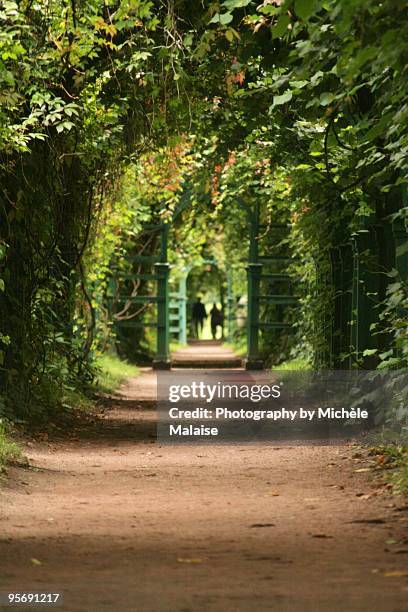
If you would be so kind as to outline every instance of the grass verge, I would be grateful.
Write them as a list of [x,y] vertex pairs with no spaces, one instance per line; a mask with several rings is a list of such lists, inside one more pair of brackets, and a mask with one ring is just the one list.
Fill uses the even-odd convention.
[[178,349],[182,349],[187,347],[188,345],[187,343],[185,344],[180,343],[175,341],[171,341],[169,346],[170,352],[171,353],[177,351]]
[[303,358],[293,358],[295,359],[290,359],[272,367],[271,369],[274,371],[303,371],[310,370],[311,366],[307,359]]
[[235,352],[235,354],[239,357],[245,357],[245,356],[247,352],[247,348],[246,339],[242,339],[244,340],[238,341],[239,340],[232,342],[224,342],[223,345],[224,347],[229,349]]
[[408,434],[406,434],[395,442],[382,444],[372,449],[372,453],[376,455],[378,466],[383,469],[383,475],[386,481],[392,485],[393,492],[396,494],[408,494]]
[[114,392],[127,378],[138,376],[140,372],[138,367],[127,362],[121,359],[116,355],[111,353],[106,353],[97,358],[96,362],[99,372],[97,386],[99,391],[110,393]]
[[6,464],[17,460],[21,458],[21,450],[18,445],[14,442],[10,440],[9,435],[8,428],[4,423],[0,421],[0,472],[4,471]]

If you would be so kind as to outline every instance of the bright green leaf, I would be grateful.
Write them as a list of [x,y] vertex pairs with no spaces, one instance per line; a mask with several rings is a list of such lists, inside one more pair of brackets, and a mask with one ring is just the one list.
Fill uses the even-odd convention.
[[242,8],[248,6],[251,2],[253,0],[226,0],[223,2],[223,6],[224,6],[230,11],[238,8]]
[[272,29],[272,37],[274,38],[278,38],[283,36],[287,31],[288,26],[290,22],[290,17],[286,14],[282,14],[279,18],[276,24]]
[[321,106],[328,106],[333,100],[335,96],[331,93],[329,92],[325,92],[321,94],[319,100]]
[[222,14],[218,13],[213,16],[209,23],[217,23],[222,25],[226,25],[232,22],[233,18],[233,16],[231,13],[227,12]]
[[281,95],[274,96],[273,101],[273,105],[271,106],[275,107],[284,104],[288,102],[292,99],[292,92],[289,90],[287,91]]

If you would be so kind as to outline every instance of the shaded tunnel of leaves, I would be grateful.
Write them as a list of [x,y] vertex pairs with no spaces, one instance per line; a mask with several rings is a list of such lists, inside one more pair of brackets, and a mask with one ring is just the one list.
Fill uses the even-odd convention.
[[[123,355],[135,360],[151,356],[153,337],[148,328],[119,337],[114,330],[115,319],[140,315],[130,304],[110,306],[107,298],[114,268],[133,273],[130,255],[154,250],[154,238],[142,232],[143,223],[171,219],[179,201],[188,194],[189,205],[172,227],[169,258],[176,271],[187,261],[200,265],[211,255],[223,270],[234,264],[239,271],[244,263],[248,229],[243,208],[260,202],[265,250],[284,249],[294,255],[290,273],[301,303],[287,318],[296,333],[268,332],[262,336],[262,351],[272,364],[291,357],[302,357],[319,367],[347,368],[406,367],[408,356],[407,325],[407,104],[406,41],[408,29],[403,3],[395,0],[380,5],[372,0],[286,0],[203,2],[132,0],[64,4],[59,0],[35,3],[6,0],[0,4],[0,186],[0,358],[1,412],[11,417],[34,415],[57,409],[68,391],[86,388],[93,379],[95,355],[115,347]],[[278,244],[271,227],[277,220],[291,228]],[[245,275],[237,271],[232,280],[236,295],[245,294]],[[131,295],[150,290],[148,281],[130,289]]]

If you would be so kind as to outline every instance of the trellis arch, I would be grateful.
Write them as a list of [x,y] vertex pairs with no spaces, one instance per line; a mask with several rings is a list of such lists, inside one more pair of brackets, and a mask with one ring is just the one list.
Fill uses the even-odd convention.
[[[171,358],[169,348],[171,332],[177,333],[179,341],[184,344],[187,340],[187,277],[193,266],[189,264],[184,266],[177,291],[170,293],[170,265],[168,261],[168,239],[171,226],[180,214],[190,204],[189,193],[185,192],[171,220],[152,224],[146,224],[143,230],[156,232],[159,239],[158,253],[149,256],[139,255],[133,257],[133,261],[152,269],[134,272],[133,281],[155,281],[156,291],[145,295],[123,296],[122,300],[130,300],[139,304],[156,304],[156,320],[148,323],[137,321],[116,322],[117,327],[154,327],[157,331],[157,342],[153,367],[157,369],[171,369]],[[297,297],[293,294],[288,267],[292,257],[260,252],[260,232],[265,226],[260,223],[260,210],[258,202],[250,208],[242,202],[236,202],[248,218],[249,244],[247,263],[247,317],[246,326],[247,340],[246,369],[261,369],[263,365],[259,349],[260,329],[287,329],[290,333],[291,325],[283,320],[261,320],[260,307],[263,302],[279,306],[279,310],[287,306],[294,306],[297,302]],[[232,290],[232,277],[230,269],[227,273],[227,338],[231,339],[235,305]],[[268,224],[268,228],[279,230],[287,230],[288,226],[284,224]],[[216,263],[215,260],[205,260],[201,263]],[[115,280],[120,283],[120,273]],[[264,269],[273,267],[269,272]]]

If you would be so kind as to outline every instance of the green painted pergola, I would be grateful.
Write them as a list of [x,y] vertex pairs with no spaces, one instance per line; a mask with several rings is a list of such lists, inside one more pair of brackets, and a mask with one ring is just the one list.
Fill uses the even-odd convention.
[[[172,223],[189,204],[188,191],[170,221],[144,225],[144,230],[160,234],[160,247],[158,255],[135,255],[131,260],[141,265],[153,266],[153,273],[135,273],[130,275],[133,281],[143,280],[154,281],[156,285],[156,295],[121,296],[120,300],[133,302],[140,305],[154,303],[157,307],[156,322],[144,322],[135,320],[115,322],[120,327],[139,328],[148,327],[157,329],[157,344],[153,365],[154,369],[171,369],[171,359],[169,347],[171,334],[176,334],[179,342],[183,344],[187,343],[187,277],[193,266],[184,265],[176,293],[170,292],[170,280],[171,266],[168,261],[168,238]],[[247,319],[246,323],[247,337],[247,352],[245,362],[246,369],[251,370],[262,369],[263,365],[259,350],[260,329],[282,329],[291,328],[290,324],[280,321],[260,321],[260,303],[265,302],[281,305],[294,305],[297,301],[291,294],[260,294],[262,280],[288,280],[290,275],[286,272],[263,274],[263,265],[278,262],[286,264],[290,258],[271,256],[259,253],[259,233],[263,227],[259,221],[259,204],[250,207],[240,202],[240,207],[248,218],[249,248],[247,264]],[[231,341],[236,320],[236,300],[232,291],[232,269],[226,271],[227,283],[227,339]],[[214,260],[204,260],[202,264],[208,263],[217,264]],[[285,228],[285,225],[268,225],[274,228]],[[112,283],[118,282],[118,277]]]
[[[264,322],[260,320],[260,302],[266,302],[282,305],[296,305],[296,298],[291,295],[283,294],[260,294],[261,280],[289,280],[289,273],[274,273],[262,274],[264,264],[279,261],[285,263],[290,262],[289,258],[264,255],[259,254],[259,233],[262,227],[259,222],[259,205],[255,204],[253,208],[242,205],[249,222],[249,247],[247,271],[247,353],[244,366],[249,370],[255,370],[262,369],[263,365],[259,350],[259,337],[261,328],[278,329],[290,328],[290,325],[282,321]],[[163,223],[161,229],[161,239],[160,260],[155,263],[155,275],[157,283],[157,348],[153,365],[155,369],[171,369],[171,360],[169,348],[171,333],[176,333],[180,343],[185,344],[187,340],[187,277],[194,265],[184,265],[177,292],[170,294],[169,281],[171,267],[167,259],[168,236],[171,223]],[[232,272],[227,270],[227,339],[231,340],[234,318],[235,301],[232,291]],[[203,260],[203,264],[210,263],[217,264],[214,260]],[[269,227],[282,228],[287,227],[282,225],[269,225]]]

